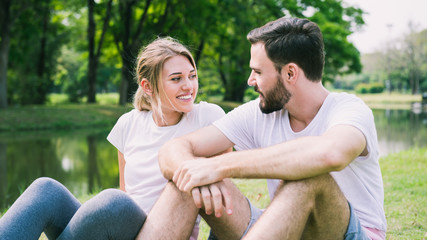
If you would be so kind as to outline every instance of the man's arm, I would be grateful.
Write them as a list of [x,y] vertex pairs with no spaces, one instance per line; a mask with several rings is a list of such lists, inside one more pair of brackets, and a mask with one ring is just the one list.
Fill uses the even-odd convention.
[[209,157],[230,151],[234,144],[217,128],[213,124],[184,136],[168,141],[159,151],[159,163],[161,171],[166,179],[172,179],[174,172],[177,170],[181,163],[187,160],[194,160],[198,157]]
[[192,188],[208,184],[226,178],[265,178],[289,180],[297,180],[316,176],[334,171],[338,171],[344,168],[359,155],[366,155],[366,140],[362,132],[358,129],[352,126],[346,125],[337,125],[328,130],[323,136],[317,136],[303,137],[265,148],[234,152],[214,157],[202,162],[190,161],[183,163],[175,173],[173,179],[177,186],[180,190],[189,192]]
[[[184,136],[169,141],[159,150],[159,163],[161,171],[166,178],[171,180],[175,171],[184,162],[189,161],[201,163],[209,159],[210,156],[231,152],[234,144],[230,141],[214,126],[209,126]],[[219,180],[203,186],[193,188],[191,192],[196,206],[200,208],[204,207],[205,212],[209,215],[214,212],[216,217],[221,217],[223,206],[226,210],[227,214],[232,214],[233,204],[228,190],[224,181],[229,181],[229,179],[219,179]]]

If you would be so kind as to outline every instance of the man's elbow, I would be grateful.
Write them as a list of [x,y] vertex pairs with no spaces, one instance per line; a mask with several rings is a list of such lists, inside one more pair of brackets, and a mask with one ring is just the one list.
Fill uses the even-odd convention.
[[323,160],[324,166],[330,171],[328,172],[336,171],[340,171],[343,169],[351,162],[346,155],[341,153],[338,151],[328,151],[326,154],[325,152],[323,156]]
[[171,160],[172,161],[171,157],[168,156],[171,154],[168,154],[171,143],[172,140],[171,140],[167,142],[159,149],[158,156],[158,161],[160,170],[162,174],[165,178],[169,180],[172,179],[173,175],[173,171],[171,168],[172,164]]

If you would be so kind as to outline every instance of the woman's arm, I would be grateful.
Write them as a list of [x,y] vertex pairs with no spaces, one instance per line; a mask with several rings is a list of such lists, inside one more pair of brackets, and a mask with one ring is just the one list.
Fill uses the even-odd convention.
[[124,171],[125,164],[126,164],[123,153],[122,154],[119,150],[118,152],[118,156],[119,168],[119,177],[120,189],[125,192],[126,192],[125,186]]

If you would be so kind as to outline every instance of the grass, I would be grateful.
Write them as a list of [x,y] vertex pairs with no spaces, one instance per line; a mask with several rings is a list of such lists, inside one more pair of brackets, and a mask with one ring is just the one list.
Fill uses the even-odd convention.
[[[389,155],[380,159],[384,182],[385,198],[384,207],[388,225],[387,240],[402,240],[427,239],[427,210],[426,206],[427,200],[427,183],[426,179],[427,159],[427,148],[414,148],[409,150],[394,154]],[[269,198],[265,180],[248,180],[234,179],[234,181],[239,188],[251,201],[257,207],[264,208],[269,204]],[[209,232],[209,228],[206,223],[202,220],[200,227],[200,233],[198,239],[203,240],[207,239]],[[90,196],[84,196],[80,198],[83,202],[91,197]],[[47,239],[43,237],[39,239]]]
[[[387,239],[394,240],[427,239],[427,175],[426,171],[427,167],[427,148],[414,148],[409,150],[394,154],[389,155],[380,159],[384,184],[385,198],[384,207],[388,224]],[[236,184],[241,190],[251,201],[255,205],[262,208],[266,207],[269,202],[265,180],[235,180]],[[199,239],[207,239],[209,228],[202,220]]]
[[398,109],[411,109],[411,103],[416,102],[421,102],[422,99],[421,95],[400,94],[398,93],[382,93],[380,94],[358,94],[358,98],[359,97],[364,100],[366,104],[372,108],[381,109],[387,108]]
[[[402,239],[427,239],[427,215],[426,211],[427,195],[427,172],[427,149],[414,149],[383,157],[380,161],[383,173],[385,192],[385,210],[388,223],[387,239],[393,240]],[[22,131],[33,130],[52,130],[105,127],[111,127],[122,114],[130,110],[129,106],[117,106],[117,94],[97,94],[97,104],[70,104],[64,96],[56,94],[49,97],[49,103],[45,106],[32,106],[12,107],[0,110],[0,133],[18,134]],[[409,107],[410,103],[422,100],[419,95],[385,94],[369,94],[359,95],[370,107],[405,108]],[[236,184],[255,205],[262,208],[268,205],[269,200],[265,180],[235,180]],[[227,111],[239,105],[238,103],[217,101],[215,101]],[[202,221],[199,239],[206,239],[208,232],[207,224]],[[83,202],[92,196],[79,197]]]
[[97,97],[98,104],[76,104],[68,103],[63,94],[54,94],[49,96],[48,104],[43,106],[36,105],[12,107],[5,109],[0,109],[0,132],[10,131],[47,130],[63,130],[83,128],[112,127],[119,117],[124,113],[130,110],[130,106],[120,106],[112,103],[117,94],[104,94]]
[[385,193],[385,210],[388,223],[388,239],[392,240],[403,239],[427,239],[427,152],[427,148],[418,149],[414,148],[409,150],[390,155],[381,159],[380,163],[382,168]]
[[[18,131],[39,130],[65,130],[83,128],[106,127],[111,127],[121,115],[131,109],[131,105],[123,106],[117,105],[119,95],[116,93],[108,93],[104,94],[97,94],[97,104],[76,104],[68,102],[66,95],[62,94],[50,94],[48,98],[48,103],[43,106],[36,105],[24,106],[12,106],[6,109],[0,109],[0,132],[10,131],[14,132]],[[421,95],[410,95],[391,93],[393,94],[384,93],[382,94],[367,94],[359,95],[371,108],[400,108],[409,109],[412,102],[421,101]],[[240,105],[241,103],[220,101],[218,96],[212,96],[209,101],[218,104],[227,112]]]

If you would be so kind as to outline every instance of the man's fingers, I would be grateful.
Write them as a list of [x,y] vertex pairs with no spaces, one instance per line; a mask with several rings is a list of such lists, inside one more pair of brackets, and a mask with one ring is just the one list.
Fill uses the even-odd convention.
[[202,202],[200,190],[199,188],[193,188],[192,190],[192,194],[194,202],[197,208],[201,208],[202,206]]
[[226,211],[227,214],[230,215],[233,213],[233,205],[231,196],[229,191],[224,181],[220,181],[218,185],[221,192],[222,198],[223,201],[225,205]]
[[220,190],[217,185],[219,184],[213,184],[208,186],[211,193],[214,207],[215,215],[217,217],[221,217],[222,213],[223,205],[222,199],[222,195]]
[[202,198],[205,209],[206,214],[209,215],[213,212],[211,200],[211,194],[208,187],[204,186],[200,188],[202,189],[201,190]]

